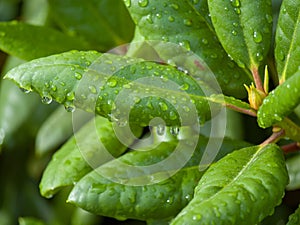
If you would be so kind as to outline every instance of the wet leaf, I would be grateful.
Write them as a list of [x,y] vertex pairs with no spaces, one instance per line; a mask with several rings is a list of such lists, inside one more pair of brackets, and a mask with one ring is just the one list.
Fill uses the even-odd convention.
[[274,211],[275,206],[279,205],[284,192],[285,187],[288,182],[288,175],[286,169],[283,155],[279,147],[273,144],[262,147],[258,146],[245,148],[234,152],[226,156],[215,164],[211,166],[203,176],[195,190],[194,197],[190,203],[183,209],[171,223],[172,225],[195,224],[233,224],[231,225],[255,224],[261,221]]
[[281,7],[277,26],[276,33],[276,41],[275,54],[277,70],[281,84],[298,71],[298,63],[300,59],[300,25],[299,27],[300,19],[300,11],[299,7],[300,1],[298,0],[284,0]]
[[257,114],[258,118],[258,123],[262,128],[266,128],[278,123],[282,121],[287,116],[299,105],[300,101],[300,94],[299,90],[300,84],[300,71],[297,71],[296,73],[283,83],[275,88],[274,90],[270,92],[268,96],[263,100],[263,103],[259,109]]
[[75,49],[82,50],[89,49],[89,46],[81,40],[77,38],[69,36],[51,28],[39,26],[32,25],[24,23],[14,21],[12,22],[0,22],[0,49],[5,52],[22,59],[29,60],[50,55],[53,54]]
[[[128,146],[123,145],[115,134],[112,124],[105,118],[96,116],[95,120],[92,120],[79,130],[78,133],[62,146],[62,148],[56,152],[45,170],[40,185],[40,191],[42,195],[48,198],[53,196],[60,188],[72,185],[79,181],[84,175],[91,171],[93,166],[100,165],[123,153],[127,148]],[[141,129],[136,128],[135,133],[140,136]],[[132,138],[128,138],[128,142],[133,142]],[[60,170],[65,172],[61,173],[58,173]]]
[[228,56],[217,39],[216,35],[208,25],[205,19],[190,2],[190,0],[184,0],[180,1],[172,0],[167,2],[158,0],[146,1],[144,5],[138,0],[130,0],[131,4],[128,8],[130,13],[138,28],[136,37],[133,41],[156,41],[155,48],[158,54],[164,61],[173,63],[188,70],[190,66],[185,64],[186,53],[182,58],[177,58],[180,52],[173,47],[166,48],[167,43],[174,43],[182,49],[196,53],[206,65],[203,65],[198,59],[192,62],[200,71],[208,67],[210,71],[209,75],[202,74],[201,79],[211,83],[212,74],[215,76],[225,95],[226,94],[241,98],[247,96],[242,86],[250,82],[249,74],[235,64]]
[[253,1],[247,1],[233,0],[229,1],[215,0],[208,0],[208,3],[212,21],[219,39],[227,53],[242,67],[246,67],[251,70],[259,68],[259,67],[265,59],[270,47],[272,32],[272,12],[271,1],[267,0]]
[[69,52],[35,60],[13,69],[5,77],[11,79],[24,89],[36,92],[40,94],[45,103],[50,103],[52,99],[60,103],[64,104],[69,111],[73,111],[77,107],[109,118],[113,121],[117,121],[125,123],[130,122],[143,126],[147,126],[152,119],[156,117],[160,117],[165,121],[166,125],[178,125],[198,124],[198,118],[201,124],[210,119],[211,115],[219,111],[217,104],[209,104],[204,96],[209,96],[215,92],[203,82],[194,80],[194,79],[173,67],[152,62],[144,62],[140,59],[136,59],[109,54],[102,54],[95,52],[82,52],[72,51]]
[[92,45],[95,50],[107,51],[112,47],[127,43],[130,41],[133,35],[134,25],[122,0],[103,0],[99,1],[95,0],[87,0],[83,1],[77,0],[67,0],[63,1],[57,0],[50,0],[49,2],[51,15],[57,23],[64,31],[73,35],[77,35],[85,39]]

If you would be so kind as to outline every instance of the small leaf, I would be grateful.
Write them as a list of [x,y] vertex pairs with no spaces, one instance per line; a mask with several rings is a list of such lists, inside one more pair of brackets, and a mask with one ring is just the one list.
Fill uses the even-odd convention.
[[[225,95],[230,95],[242,98],[247,96],[242,84],[249,84],[251,79],[248,73],[237,66],[228,56],[217,39],[216,35],[208,25],[205,19],[191,3],[190,0],[181,0],[183,1],[172,0],[166,1],[156,0],[146,1],[149,4],[141,5],[139,0],[132,0],[128,9],[138,29],[138,34],[134,40],[138,42],[142,40],[159,42],[154,46],[161,59],[167,62],[172,61],[180,66],[189,70],[189,66],[185,64],[186,54],[181,58],[177,59],[178,55],[174,46],[166,49],[166,44],[170,42],[178,45],[182,49],[196,53],[207,65],[203,66],[199,60],[194,60],[192,63],[200,70],[208,66],[211,74],[215,75],[217,80]],[[207,82],[211,81],[211,76],[206,76],[202,73],[201,79]]]
[[296,155],[292,157],[291,157],[286,160],[286,164],[289,176],[289,179],[290,181],[286,188],[288,190],[296,190],[300,188],[300,170],[299,166],[300,160],[300,155]]
[[[81,179],[86,174],[92,170],[91,166],[100,165],[108,161],[113,157],[117,157],[125,151],[128,148],[122,144],[115,135],[112,125],[108,120],[102,117],[97,117],[88,123],[73,137],[66,143],[63,146],[58,152],[54,154],[53,158],[48,165],[43,175],[40,185],[40,191],[43,196],[49,198],[63,187],[72,185]],[[140,129],[136,129],[136,134],[139,134]],[[65,172],[57,173],[61,170]],[[129,137],[127,142],[130,142]]]
[[[176,173],[176,171],[168,170],[168,158],[176,153],[178,157],[175,164],[171,164],[172,168],[179,163],[179,158],[182,160],[186,155],[189,150],[187,145],[183,148],[185,151],[181,153],[177,149],[180,142],[182,147],[182,140],[171,139],[167,142],[162,142],[157,146],[147,146],[148,151],[140,150],[127,153],[116,160],[107,163],[88,174],[76,184],[69,197],[68,201],[93,213],[121,219],[132,218],[150,221],[166,220],[170,219],[178,213],[191,199],[194,188],[203,172],[199,170],[199,162],[208,143],[208,138],[200,136],[196,150],[183,168]],[[220,150],[216,160],[237,148],[247,144],[226,139]],[[121,162],[134,166],[135,170],[126,170],[121,166],[116,166]],[[191,137],[188,135],[184,142],[188,143]],[[94,201],[94,205],[89,203]],[[153,166],[156,168],[154,171]]]
[[42,156],[48,153],[52,150],[54,150],[58,147],[70,137],[76,131],[73,126],[72,121],[76,120],[76,129],[80,128],[90,118],[86,118],[83,114],[83,112],[77,112],[74,114],[67,112],[64,107],[60,107],[48,117],[46,121],[42,125],[39,130],[36,137],[35,146],[35,151],[37,155]]
[[262,128],[266,128],[271,126],[280,122],[287,116],[299,105],[300,101],[300,94],[299,90],[300,84],[300,71],[297,71],[294,75],[287,80],[285,82],[278,86],[272,91],[269,94],[263,101],[263,103],[259,109],[257,114],[258,118],[258,123]]
[[284,0],[281,7],[277,27],[276,34],[275,56],[278,75],[279,75],[280,83],[282,83],[298,71],[298,63],[300,60],[300,25],[300,11],[299,7],[300,1],[298,0]]
[[275,207],[279,204],[284,193],[284,189],[288,181],[288,177],[282,152],[278,146],[271,144],[263,147],[257,146],[245,148],[234,152],[226,156],[210,167],[206,173],[204,174],[195,190],[194,198],[177,216],[171,224],[173,225],[194,224],[224,224],[241,225],[256,224],[272,213]]
[[130,110],[129,122],[137,124],[141,126],[147,126],[152,119],[156,117],[162,118],[165,122],[167,126],[185,125],[198,123],[198,118],[202,124],[211,118],[211,114],[218,112],[219,107],[215,104],[209,104],[203,95],[210,95],[215,92],[203,82],[194,80],[194,79],[173,67],[152,62],[144,62],[140,59],[136,59],[109,54],[102,54],[95,52],[82,52],[73,51],[65,53],[35,60],[15,68],[8,73],[5,77],[12,80],[25,90],[32,90],[40,94],[44,99],[56,101],[63,104],[67,107],[77,107],[109,118],[114,121],[123,120],[128,120]]
[[272,32],[272,12],[271,1],[267,0],[253,1],[247,1],[233,0],[229,1],[217,0],[208,0],[208,3],[212,21],[219,39],[227,53],[241,66],[245,66],[252,71],[253,69],[257,69],[262,63],[266,56],[270,47]]
[[295,212],[291,215],[290,215],[288,223],[285,225],[299,225],[300,223],[300,205],[299,205]]
[[83,1],[77,0],[49,0],[50,12],[56,23],[65,31],[74,35],[75,34],[87,40],[96,50],[105,51],[109,50],[112,47],[127,43],[130,41],[133,35],[134,25],[122,1],[123,0],[103,0],[99,1],[95,0],[87,0]]
[[38,219],[29,217],[22,217],[17,221],[19,221],[19,225],[44,225],[46,224],[42,221]]
[[51,28],[31,25],[19,22],[14,21],[12,22],[0,22],[0,49],[7,53],[25,60],[31,60],[37,58],[42,57],[75,49],[80,50],[88,49],[89,47],[84,42],[77,38],[71,37],[58,31]]

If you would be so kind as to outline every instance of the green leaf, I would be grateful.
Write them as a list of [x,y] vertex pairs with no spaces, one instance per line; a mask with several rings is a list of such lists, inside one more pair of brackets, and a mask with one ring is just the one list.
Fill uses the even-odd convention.
[[218,111],[218,104],[208,103],[204,95],[210,95],[215,92],[201,81],[197,81],[184,73],[171,66],[158,64],[153,62],[144,62],[140,59],[132,59],[127,57],[108,54],[102,54],[95,52],[81,52],[73,51],[65,53],[35,60],[13,69],[5,77],[11,79],[24,89],[35,91],[40,94],[45,101],[49,103],[53,99],[58,102],[64,104],[66,108],[72,110],[76,107],[107,117],[115,121],[128,121],[129,114],[128,110],[130,110],[130,122],[143,126],[147,126],[152,119],[156,117],[162,118],[167,126],[195,124],[199,119],[201,124],[210,119],[212,114]]
[[[86,124],[83,128],[79,130],[77,134],[64,144],[62,148],[55,154],[44,172],[40,185],[40,191],[42,195],[48,198],[52,197],[57,191],[63,187],[72,185],[77,182],[86,174],[92,170],[91,166],[100,165],[108,161],[113,157],[117,157],[125,151],[128,148],[122,144],[115,135],[112,125],[108,120],[102,117],[95,117],[95,121],[93,120]],[[141,129],[135,128],[136,135],[140,135]],[[128,138],[128,142],[133,142],[132,138]],[[57,173],[61,170],[64,172]]]
[[42,221],[38,219],[29,217],[23,217],[19,218],[19,225],[44,225],[46,224]]
[[277,27],[276,34],[275,56],[278,75],[279,75],[280,83],[282,83],[298,71],[298,63],[300,59],[300,23],[300,11],[299,7],[300,1],[298,0],[284,0],[281,7]]
[[58,147],[64,142],[76,131],[72,124],[73,120],[76,121],[76,129],[80,128],[90,118],[86,118],[83,113],[79,111],[74,114],[67,112],[64,107],[60,107],[48,117],[46,121],[42,125],[39,130],[36,137],[35,144],[35,151],[37,155],[42,156],[48,153],[52,150],[54,150]]
[[[157,146],[147,146],[148,151],[140,149],[127,153],[116,160],[107,163],[88,174],[76,184],[69,197],[68,201],[96,214],[113,217],[121,219],[132,218],[149,221],[168,220],[177,214],[191,199],[194,188],[203,172],[199,170],[199,164],[208,143],[209,139],[202,136],[199,137],[199,141],[195,151],[184,167],[176,173],[168,169],[166,161],[175,153],[180,155],[181,159],[185,157],[188,151],[188,145],[184,147],[185,152],[179,153],[177,149],[180,143],[183,148],[182,141],[188,143],[191,137],[188,134],[185,139],[178,140],[174,137],[166,142],[162,142]],[[221,148],[216,158],[216,160],[237,148],[248,144],[225,139],[224,143]],[[119,161],[135,167],[138,171],[130,170],[126,170],[122,167],[118,166]],[[165,167],[158,164],[164,162]],[[154,164],[155,170],[151,169]],[[178,164],[178,158],[175,163]],[[213,139],[210,141],[218,141]],[[160,178],[168,178],[165,180]]]
[[[138,28],[139,35],[133,41],[147,40],[160,42],[155,47],[160,57],[165,61],[171,61],[188,70],[190,66],[184,64],[185,55],[177,61],[178,53],[172,45],[167,48],[169,42],[176,44],[180,47],[197,54],[204,61],[215,76],[225,95],[232,95],[241,98],[247,96],[242,85],[250,82],[249,74],[235,64],[228,56],[217,39],[216,35],[207,24],[206,21],[190,2],[190,0],[185,0],[179,1],[175,0],[165,1],[157,0],[147,1],[131,0],[127,6],[132,17]],[[192,63],[200,70],[204,70],[202,63],[195,59]],[[211,77],[201,73],[201,79],[210,81]]]
[[300,101],[300,94],[299,90],[300,84],[300,71],[297,71],[295,74],[283,83],[275,88],[274,90],[270,92],[268,96],[264,99],[263,103],[259,109],[257,115],[258,119],[258,123],[262,128],[266,128],[271,126],[280,122],[287,116],[299,105]]
[[292,157],[291,157],[286,160],[286,164],[289,176],[289,179],[290,181],[286,188],[288,190],[296,190],[300,188],[300,170],[299,166],[300,160],[300,155],[296,155]]
[[190,0],[191,3],[197,11],[201,14],[204,19],[205,17],[206,23],[207,23],[209,27],[213,27],[211,19],[211,16],[208,8],[208,4],[207,0]]
[[284,193],[284,189],[288,181],[288,177],[282,152],[278,146],[271,144],[263,147],[257,146],[245,148],[234,152],[228,155],[210,167],[206,173],[204,174],[195,190],[194,198],[177,216],[172,222],[171,225],[196,224],[232,224],[241,225],[256,224],[272,213],[275,207],[279,204]]
[[84,50],[90,48],[87,44],[81,40],[77,38],[71,37],[58,31],[51,28],[31,25],[19,22],[14,21],[12,22],[0,22],[0,49],[5,52],[22,59],[29,60],[50,55],[53,54],[75,49],[80,50]]
[[296,211],[291,215],[290,215],[288,223],[285,225],[298,225],[300,222],[300,205],[299,205]]
[[77,0],[67,0],[63,1],[57,0],[49,0],[51,14],[58,25],[65,31],[72,34],[75,34],[82,37],[90,43],[94,47],[93,49],[104,51],[108,50],[112,47],[127,43],[131,40],[134,30],[134,25],[122,1],[123,0],[87,0],[83,1]]
[[212,21],[219,39],[227,53],[240,65],[248,68],[252,71],[253,69],[257,70],[262,63],[262,62],[266,57],[270,47],[272,32],[272,9],[270,0],[250,1],[230,0],[232,1],[212,0],[208,0],[208,3]]

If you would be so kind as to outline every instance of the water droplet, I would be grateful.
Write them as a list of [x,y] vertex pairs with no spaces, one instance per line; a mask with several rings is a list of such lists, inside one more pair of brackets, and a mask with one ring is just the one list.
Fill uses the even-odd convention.
[[237,65],[241,68],[245,68],[246,67],[244,63],[242,61],[238,60],[237,61]]
[[168,19],[170,22],[174,22],[175,20],[176,19],[172,16],[169,16]]
[[277,55],[278,59],[282,61],[286,60],[285,59],[285,55],[283,51],[279,51],[279,53]]
[[234,22],[231,24],[235,27],[238,27],[238,23]]
[[162,40],[166,42],[170,41],[168,40],[170,39],[166,36],[162,36]]
[[141,102],[141,99],[138,97],[134,97],[134,101],[136,105],[137,104]]
[[79,80],[82,78],[82,74],[81,74],[77,72],[75,73],[75,77],[78,81]]
[[45,82],[44,86],[47,88],[51,87],[50,86],[50,83],[49,82]]
[[224,10],[227,11],[229,10],[228,7],[224,7]]
[[162,111],[167,111],[168,109],[167,103],[166,105],[164,102],[159,102],[159,106]]
[[160,125],[157,126],[156,129],[157,134],[161,136],[165,134],[165,126],[160,124]]
[[180,86],[180,90],[181,90],[185,91],[189,89],[189,85],[186,83],[184,83],[184,84]]
[[170,5],[173,9],[178,10],[179,8],[180,7],[176,4],[174,3]]
[[241,12],[240,8],[234,8],[234,10],[239,16],[241,13]]
[[55,92],[57,91],[57,87],[53,84],[51,85],[51,89],[54,93]]
[[60,82],[61,85],[64,86],[66,85],[64,82]]
[[202,38],[202,40],[201,40],[203,44],[207,45],[209,43],[207,39],[206,38]]
[[146,20],[147,20],[149,24],[153,24],[152,15],[150,14],[146,16]]
[[127,8],[128,6],[128,9],[131,5],[131,0],[124,0],[124,2]]
[[232,35],[236,36],[237,35],[237,31],[236,30],[232,30],[231,33]]
[[210,56],[211,58],[215,59],[219,56],[215,53],[212,53]]
[[119,118],[117,122],[116,122],[119,127],[125,127],[127,125],[128,121],[127,122],[126,118],[120,118],[120,120]]
[[162,16],[160,13],[157,13],[156,16],[159,20]]
[[257,60],[259,61],[263,61],[264,57],[263,56],[260,52],[257,52],[256,55]]
[[112,78],[107,82],[107,85],[110,87],[115,87],[117,84],[117,80],[116,80]]
[[192,20],[188,19],[184,19],[184,25],[188,26],[192,26]]
[[70,101],[73,101],[75,97],[75,93],[72,91],[73,92],[69,92],[66,96],[66,99]]
[[189,51],[191,50],[190,42],[188,40],[184,40],[180,42],[179,41],[179,45],[183,47]]
[[22,87],[20,87],[20,89],[23,93],[27,94],[31,92],[29,89],[26,89]]
[[172,110],[169,114],[170,121],[171,120],[176,120],[178,118],[176,113],[173,111]]
[[46,104],[50,104],[52,101],[52,97],[50,96],[43,96],[41,100],[42,102],[42,103]]
[[282,119],[278,114],[274,114],[274,119],[280,122]]
[[139,0],[138,3],[139,6],[141,7],[145,7],[149,4],[148,0]]
[[95,86],[93,85],[92,85],[88,87],[90,88],[89,89],[91,93],[96,94],[97,92],[97,90]]
[[75,107],[72,103],[70,103],[66,102],[64,106],[66,111],[69,112],[74,112],[76,108]]
[[181,129],[177,126],[174,126],[170,128],[170,132],[173,136],[177,136],[179,134],[180,130]]
[[266,18],[268,23],[272,23],[273,21],[272,15],[268,14],[266,14]]
[[253,36],[254,41],[257,43],[261,43],[263,38],[261,33],[257,31],[254,31]]
[[184,111],[186,112],[190,112],[190,108],[186,106],[183,106]]
[[240,0],[230,0],[231,3],[233,7],[240,7]]
[[192,220],[197,221],[195,220],[199,220],[203,217],[202,216],[198,214],[199,215],[194,215],[192,218]]

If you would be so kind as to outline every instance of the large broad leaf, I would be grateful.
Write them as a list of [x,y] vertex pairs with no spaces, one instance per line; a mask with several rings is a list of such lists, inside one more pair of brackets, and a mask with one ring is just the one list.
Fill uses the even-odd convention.
[[[116,157],[123,153],[128,147],[121,143],[116,135],[112,125],[108,120],[102,117],[95,117],[95,119],[86,124],[79,132],[66,143],[62,147],[58,152],[54,154],[53,158],[48,165],[43,175],[40,187],[41,194],[46,197],[50,197],[63,187],[72,185],[81,179],[86,174],[92,170],[92,166],[98,166],[110,160],[114,157]],[[139,136],[141,132],[141,129],[135,128],[135,133]],[[135,140],[128,138],[128,144]],[[59,170],[64,171],[58,173]]]
[[95,52],[81,52],[74,51],[35,60],[15,68],[8,73],[5,77],[16,82],[21,88],[38,92],[46,103],[50,103],[53,99],[62,104],[71,112],[76,107],[102,115],[116,121],[122,121],[126,124],[129,120],[142,126],[147,126],[152,119],[156,117],[160,117],[165,121],[165,125],[185,125],[198,123],[198,117],[201,123],[203,123],[211,118],[211,113],[217,112],[218,109],[214,108],[217,104],[209,104],[205,96],[210,96],[214,91],[202,82],[195,80],[189,76],[173,67],[152,62],[144,62],[140,59],[135,59],[109,54],[102,54]]
[[[226,95],[230,95],[238,97],[245,97],[246,95],[243,84],[250,82],[250,79],[245,71],[237,66],[228,56],[222,47],[211,27],[208,26],[205,19],[188,0],[177,1],[177,0],[164,1],[158,0],[147,0],[143,1],[137,0],[126,1],[130,13],[138,28],[138,34],[134,40],[135,41],[148,40],[152,41],[154,40],[158,42],[155,48],[161,58],[166,61],[171,61],[180,66],[184,67],[188,70],[189,66],[185,65],[182,58],[179,62],[175,58],[179,56],[174,47],[166,48],[167,42],[176,44],[187,50],[196,53],[207,65],[212,72],[216,77],[219,84]],[[202,63],[196,60],[192,62],[198,67],[198,70],[203,70]],[[206,81],[212,78],[203,74],[200,78]]]
[[[167,142],[161,142],[157,147],[151,148],[147,151],[140,149],[137,151],[129,152],[118,159],[101,166],[94,171],[88,174],[76,184],[69,197],[68,201],[91,212],[98,214],[121,219],[132,218],[143,220],[147,220],[153,224],[158,223],[158,220],[166,220],[171,218],[177,214],[192,198],[194,188],[204,171],[199,171],[199,163],[206,147],[209,139],[200,135],[198,144],[193,154],[183,168],[176,173],[172,170],[168,170],[167,161],[175,154],[176,159],[171,167],[175,168],[186,155],[189,150],[187,145],[180,150],[178,146],[184,142],[188,143],[191,137],[184,139],[172,139]],[[249,144],[241,142],[237,142],[226,139],[220,150],[216,160],[235,149]],[[126,169],[122,166],[118,166],[120,162],[125,163],[134,167],[134,169]],[[122,178],[117,180],[116,177]]]
[[86,43],[79,39],[74,37],[69,36],[51,28],[31,25],[14,21],[12,22],[0,22],[0,49],[5,52],[22,59],[29,60],[50,55],[74,49],[81,50],[91,49]]
[[212,21],[219,39],[227,53],[239,64],[248,68],[252,71],[258,69],[268,52],[270,45],[272,33],[272,12],[271,1],[267,0],[252,1],[248,0],[248,1],[233,0],[229,1],[217,0],[208,0],[208,3]]
[[279,204],[284,193],[284,189],[288,181],[288,177],[282,152],[278,146],[272,144],[265,146],[257,146],[245,148],[234,152],[228,155],[215,164],[211,166],[201,179],[195,190],[194,198],[178,215],[171,224],[173,225],[214,224],[224,224],[241,225],[256,224],[272,213],[275,207]]
[[83,1],[79,0],[67,0],[63,1],[57,0],[49,0],[51,14],[59,26],[65,31],[82,37],[94,46],[94,49],[103,51],[108,50],[112,47],[129,42],[133,35],[134,25],[122,1],[123,0],[87,0]]
[[271,126],[280,122],[287,116],[299,105],[300,101],[300,94],[299,90],[300,84],[300,71],[297,71],[294,75],[287,80],[272,91],[269,94],[263,101],[263,103],[259,109],[257,114],[258,118],[258,123],[262,128],[266,128]]
[[281,83],[282,83],[298,71],[298,63],[300,60],[300,10],[299,6],[300,2],[299,0],[284,0],[282,4],[279,16],[278,23],[276,31],[276,43],[275,52],[276,64],[279,77]]

